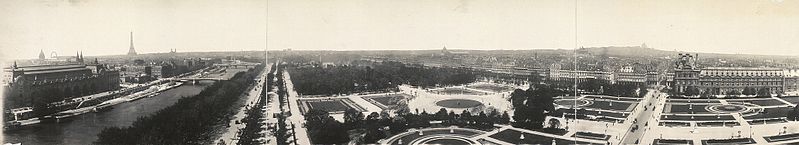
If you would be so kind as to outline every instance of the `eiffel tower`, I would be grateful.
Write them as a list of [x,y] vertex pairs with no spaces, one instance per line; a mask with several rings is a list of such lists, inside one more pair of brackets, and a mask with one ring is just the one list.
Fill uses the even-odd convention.
[[133,34],[131,30],[130,35],[130,45],[129,52],[126,54],[131,55],[137,55],[136,50],[135,52],[133,41]]

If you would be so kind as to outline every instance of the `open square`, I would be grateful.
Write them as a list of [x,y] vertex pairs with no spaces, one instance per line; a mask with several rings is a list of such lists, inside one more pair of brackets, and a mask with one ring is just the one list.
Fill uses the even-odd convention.
[[440,89],[430,90],[430,92],[438,94],[447,95],[486,95],[489,93],[485,92],[481,92],[473,90],[457,87],[453,87],[455,88],[444,88]]
[[513,87],[511,87],[503,85],[491,83],[478,83],[474,84],[468,85],[465,87],[472,89],[482,90],[486,91],[497,92],[505,92],[512,91],[513,89]]

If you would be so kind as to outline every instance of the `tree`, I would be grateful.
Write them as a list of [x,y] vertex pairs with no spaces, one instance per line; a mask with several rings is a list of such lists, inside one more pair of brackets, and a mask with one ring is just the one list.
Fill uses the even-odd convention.
[[742,95],[740,94],[742,93],[736,90],[731,90],[727,92],[727,97],[733,98],[739,96],[737,95]]
[[531,115],[530,111],[529,111],[528,107],[524,106],[518,106],[520,107],[515,107],[514,116],[512,116],[514,121],[513,125],[515,126],[513,127],[527,128],[527,123]]
[[393,118],[391,123],[389,126],[389,128],[392,133],[396,133],[403,132],[407,129],[408,123],[404,117],[400,116],[397,116]]
[[596,79],[587,79],[589,80],[579,83],[577,87],[582,90],[595,93],[599,93],[603,87],[609,85],[604,81]]
[[331,117],[328,117],[321,128],[313,128],[315,134],[311,136],[314,144],[335,144],[346,143],[349,139],[349,135],[347,131],[342,124]]
[[499,121],[500,119],[499,123],[504,124],[505,124],[509,123],[510,119],[509,114],[506,112],[508,111],[504,111],[502,115],[501,114]]
[[465,110],[463,110],[463,111],[460,115],[460,120],[465,122],[465,124],[470,124],[470,121],[471,123],[473,117],[469,111]]
[[548,121],[549,127],[550,128],[559,128],[560,126],[560,121],[558,119],[552,118]]
[[377,141],[386,137],[386,135],[381,131],[379,126],[370,126],[366,128],[366,132],[363,139],[364,142],[363,143],[369,144],[373,144],[377,142]]
[[329,116],[328,112],[321,110],[315,109],[311,109],[304,115],[306,122],[306,124],[310,127],[308,128],[321,127]]
[[384,110],[380,112],[380,116],[379,125],[382,126],[388,126],[391,122],[391,120],[392,118],[387,110]]
[[791,111],[790,110],[786,116],[789,120],[799,120],[799,106],[794,107]]
[[376,123],[380,118],[380,117],[379,113],[375,112],[370,113],[367,117],[366,115],[365,122],[365,123],[369,124],[370,123]]
[[450,120],[448,119],[449,115],[446,109],[445,108],[441,108],[435,115],[435,120]]
[[361,125],[362,120],[364,120],[364,114],[352,108],[350,108],[344,112],[344,123],[347,128],[350,129],[356,128],[360,123]]
[[534,84],[540,84],[543,80],[544,78],[538,75],[537,72],[532,72],[529,78],[528,79],[528,80],[531,85]]
[[762,88],[760,88],[757,92],[757,97],[770,97],[771,95],[771,93],[770,93],[768,88],[764,87]]
[[478,116],[477,116],[475,120],[475,124],[479,127],[489,127],[493,126],[493,122],[491,121],[490,120],[488,116],[484,112],[480,112]]
[[510,95],[510,101],[514,107],[519,106],[521,106],[527,98],[529,94],[524,90],[520,89],[515,89]]
[[347,142],[349,139],[347,131],[343,124],[337,121],[330,116],[326,111],[315,109],[310,109],[305,115],[306,124],[308,127],[309,136],[314,144],[335,144]]
[[685,89],[684,94],[684,95],[689,96],[693,96],[700,95],[700,91],[697,87],[693,86],[689,86]]
[[754,88],[746,87],[745,87],[741,93],[744,95],[746,95],[751,96],[756,95],[757,92],[756,91]]
[[701,93],[700,97],[705,98],[711,98],[712,94],[711,93],[711,89],[707,88],[709,89],[707,89]]

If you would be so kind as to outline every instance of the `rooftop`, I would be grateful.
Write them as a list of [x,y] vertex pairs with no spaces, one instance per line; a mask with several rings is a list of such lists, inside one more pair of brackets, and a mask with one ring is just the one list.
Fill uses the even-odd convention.
[[[81,69],[79,68],[87,69],[86,65],[80,64],[70,64],[68,65],[47,65],[27,66],[22,66],[18,67],[12,70],[15,71],[19,71],[29,73],[35,73],[39,71],[43,71],[50,72],[58,70],[73,69]],[[10,68],[6,68],[9,69],[10,71]]]
[[779,70],[780,71],[784,69],[778,68],[774,68],[756,67],[706,67],[708,68],[703,68],[703,70],[747,70],[764,71],[775,71]]
[[84,68],[73,68],[57,69],[45,70],[35,71],[29,72],[31,71],[26,71],[25,74],[39,74],[54,73],[61,72],[78,71],[84,71],[82,70],[90,71],[91,69],[83,67]]

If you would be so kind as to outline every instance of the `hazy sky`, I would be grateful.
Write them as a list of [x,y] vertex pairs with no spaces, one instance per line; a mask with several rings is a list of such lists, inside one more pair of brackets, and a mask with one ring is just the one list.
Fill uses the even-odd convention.
[[85,55],[110,55],[127,53],[129,46],[129,32],[134,30],[135,48],[140,53],[167,52],[174,47],[178,51],[262,50],[266,47],[266,0],[234,0],[230,1],[214,0],[1,0],[0,5],[0,48],[5,55],[12,58],[36,58],[41,48],[49,56],[51,51],[55,51],[60,55],[74,56],[76,51],[82,50]]
[[383,0],[350,1],[282,0],[270,0],[268,4],[268,48],[273,49],[360,49],[439,49],[445,45],[450,48],[495,49],[550,48],[573,48],[575,35],[574,14],[575,4],[571,1],[540,1],[522,0],[496,1],[446,0],[411,0],[407,1]]
[[645,42],[648,46],[666,50],[755,54],[799,55],[799,1],[795,0],[778,1],[772,0],[684,0],[644,1],[637,0],[621,1],[606,1],[582,0],[577,3],[577,36],[578,44],[586,46],[622,45],[639,44]]
[[0,54],[5,58],[35,58],[42,48],[48,55],[52,50],[61,55],[74,55],[75,51],[83,50],[86,55],[126,54],[129,43],[128,32],[134,30],[136,50],[141,53],[168,52],[172,47],[182,51],[224,51],[276,49],[315,50],[438,49],[445,45],[449,48],[490,49],[571,48],[582,46],[626,46],[644,43],[657,49],[708,52],[799,55],[799,1],[754,0],[736,1],[683,0],[651,1],[626,0],[618,1],[592,0],[560,1],[515,0],[507,1],[441,0],[268,0],[140,0],[118,1],[84,0],[5,0],[0,3]]

